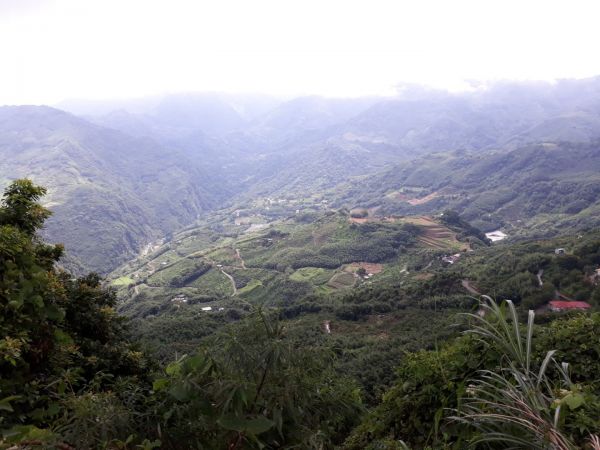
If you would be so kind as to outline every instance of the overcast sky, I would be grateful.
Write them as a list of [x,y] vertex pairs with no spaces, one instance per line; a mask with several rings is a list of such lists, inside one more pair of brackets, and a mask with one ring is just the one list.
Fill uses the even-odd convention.
[[581,78],[600,74],[600,61],[598,57],[600,1],[475,0],[408,1],[350,0],[233,0],[193,1],[171,0],[0,0],[0,104],[42,103],[51,104],[67,99],[114,99],[186,91],[258,92],[286,96],[312,94],[332,96],[387,95],[401,82],[414,82],[456,90],[465,87],[464,80]]

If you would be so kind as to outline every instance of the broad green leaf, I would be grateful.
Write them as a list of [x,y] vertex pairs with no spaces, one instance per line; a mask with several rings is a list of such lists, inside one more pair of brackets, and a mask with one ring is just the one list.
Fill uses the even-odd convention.
[[69,334],[57,328],[54,332],[54,336],[58,343],[62,344],[67,345],[73,344],[73,340]]
[[153,381],[153,390],[155,391],[159,391],[164,389],[169,384],[169,380],[165,378],[160,378]]
[[186,359],[185,363],[188,368],[195,371],[202,367],[206,361],[202,355],[196,355]]
[[173,385],[169,391],[170,395],[174,397],[177,400],[182,402],[187,401],[191,398],[192,391],[190,387],[182,383],[178,383]]
[[568,394],[563,400],[568,406],[570,410],[574,410],[581,406],[584,402],[584,398],[582,394],[571,393],[573,394]]
[[263,416],[260,416],[256,418],[248,421],[246,428],[246,431],[256,435],[263,433],[267,431],[275,425],[273,421]]
[[39,295],[34,295],[36,296],[31,297],[30,302],[34,305],[39,308],[41,308],[44,306],[44,302],[43,298]]
[[50,431],[45,429],[41,429],[35,426],[31,425],[19,425],[3,431],[2,434],[6,441],[10,443],[15,443],[26,439],[29,440],[35,440],[46,441],[52,438],[54,434]]
[[175,375],[180,373],[181,369],[181,364],[178,362],[173,362],[166,367],[165,372],[169,375]]
[[53,402],[49,404],[46,412],[47,416],[52,417],[57,415],[60,411],[60,406],[57,402]]
[[222,427],[229,430],[241,432],[245,431],[248,423],[246,419],[236,416],[232,414],[228,414],[219,419],[217,423]]
[[10,404],[11,401],[21,398],[21,396],[11,396],[0,399],[0,410],[3,411],[13,412],[13,408]]

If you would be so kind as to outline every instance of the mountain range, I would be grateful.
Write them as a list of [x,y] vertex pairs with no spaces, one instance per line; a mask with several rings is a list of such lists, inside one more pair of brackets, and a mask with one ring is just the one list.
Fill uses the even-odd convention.
[[[220,94],[179,94],[138,101],[106,102],[65,102],[58,106],[64,110],[41,106],[1,107],[0,114],[0,185],[4,186],[12,179],[26,176],[49,188],[48,204],[55,213],[44,232],[49,239],[64,241],[69,252],[65,264],[71,268],[106,273],[141,251],[145,246],[199,220],[216,209],[245,204],[262,197],[301,199],[326,196],[337,207],[365,206],[391,212],[423,212],[455,207],[485,230],[524,222],[542,234],[550,227],[579,226],[569,215],[594,215],[596,149],[600,131],[600,78],[550,83],[500,83],[485,89],[455,94],[409,86],[394,98],[333,99],[306,97],[285,100],[262,96],[240,96]],[[403,204],[401,198],[418,199],[429,195],[435,198],[417,205]],[[551,196],[566,193],[559,202]],[[514,213],[527,205],[523,215]],[[512,186],[519,186],[516,194],[510,192]]]

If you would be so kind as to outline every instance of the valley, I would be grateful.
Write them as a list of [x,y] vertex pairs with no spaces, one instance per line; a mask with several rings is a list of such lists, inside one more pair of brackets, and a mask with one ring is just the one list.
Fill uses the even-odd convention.
[[[402,438],[415,448],[445,449],[445,440],[460,448],[462,438],[446,413],[465,398],[465,387],[481,367],[497,369],[494,346],[463,335],[479,320],[505,320],[507,307],[515,324],[534,310],[542,344],[534,349],[539,360],[545,344],[557,347],[561,358],[576,354],[575,366],[589,399],[567,417],[580,428],[569,431],[578,443],[593,431],[597,401],[595,377],[600,283],[600,134],[597,129],[600,81],[593,79],[530,90],[519,84],[459,95],[426,91],[403,98],[330,99],[311,97],[289,100],[214,94],[169,96],[115,110],[103,105],[64,105],[71,113],[48,107],[0,107],[0,186],[13,186],[13,178],[32,178],[19,184],[26,207],[38,212],[18,221],[23,208],[5,202],[0,210],[0,253],[12,304],[29,301],[47,328],[28,328],[30,335],[57,327],[45,339],[63,351],[54,363],[60,380],[62,367],[77,365],[84,389],[96,389],[124,413],[148,418],[147,424],[127,417],[128,428],[177,449],[178,435],[212,445],[241,435],[276,448],[282,436],[304,448],[383,449]],[[86,405],[59,406],[76,418],[99,405],[85,391],[55,392],[53,396]],[[38,198],[53,214],[36,236],[28,234],[27,221],[46,217]],[[18,337],[0,344],[10,359],[29,342]],[[325,447],[303,446],[330,419]],[[13,271],[17,244],[31,254]],[[312,414],[296,416],[296,401],[306,401]],[[35,419],[36,427],[55,422],[68,429],[58,418]],[[35,397],[52,414],[42,388]],[[170,431],[168,439],[154,430],[157,422]],[[201,417],[197,430],[189,430],[190,417]],[[46,246],[41,242],[64,242],[66,248]],[[512,301],[500,306],[483,296]],[[113,424],[108,408],[97,413]],[[20,388],[7,382],[0,386],[18,393]],[[35,184],[49,187],[45,198]],[[9,397],[23,412],[29,407]],[[573,101],[560,102],[568,90]],[[576,339],[589,340],[574,349]]]
[[600,450],[600,114],[599,3],[583,0],[525,1],[229,1],[0,0],[0,450]]
[[[500,229],[536,237],[594,225],[597,178],[597,107],[600,102],[600,82],[594,78],[539,86],[534,90],[518,83],[458,96],[436,91],[409,90],[400,98],[333,99],[306,97],[285,101],[263,96],[240,96],[213,94],[177,95],[151,99],[145,102],[98,103],[72,102],[59,105],[72,113],[42,106],[4,107],[0,110],[0,188],[12,179],[27,176],[50,189],[46,202],[55,212],[44,233],[48,239],[65,242],[68,251],[63,265],[80,273],[90,269],[106,275],[151,243],[192,225],[223,208],[268,198],[300,203],[326,201],[331,208],[383,208],[379,215],[436,214],[446,208],[455,209],[484,232]],[[97,235],[104,236],[101,243],[94,242]]]

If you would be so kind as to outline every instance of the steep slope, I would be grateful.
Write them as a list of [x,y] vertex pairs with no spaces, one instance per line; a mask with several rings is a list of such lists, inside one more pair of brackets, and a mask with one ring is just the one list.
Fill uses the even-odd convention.
[[192,167],[182,154],[160,146],[149,139],[134,139],[122,133],[96,126],[52,107],[0,107],[0,184],[5,185],[13,178],[27,177],[49,189],[47,205],[55,212],[45,231],[49,239],[64,241],[71,259],[68,263],[82,266],[86,269],[105,272],[139,251],[144,244],[191,222],[226,193],[216,191],[216,178]]

